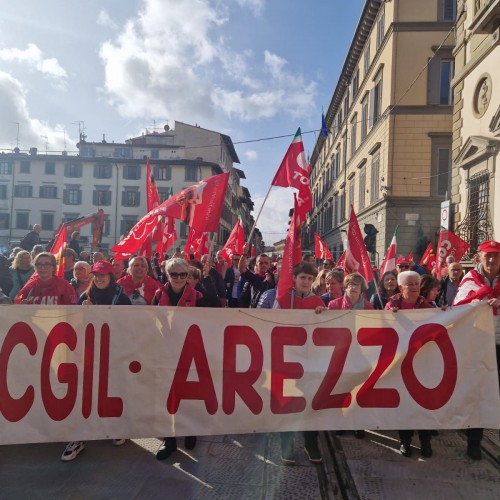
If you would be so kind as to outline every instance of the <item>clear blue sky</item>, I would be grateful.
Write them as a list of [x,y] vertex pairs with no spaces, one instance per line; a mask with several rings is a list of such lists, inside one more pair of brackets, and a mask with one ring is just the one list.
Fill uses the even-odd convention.
[[[313,0],[306,2],[267,0],[91,0],[83,2],[25,0],[3,4],[0,25],[0,148],[12,149],[16,144],[19,124],[19,148],[26,150],[35,145],[42,151],[51,150],[74,149],[78,137],[78,121],[84,121],[88,141],[100,141],[104,133],[108,141],[122,142],[148,128],[177,120],[230,134],[247,178],[242,184],[248,188],[257,207],[268,189],[272,178],[297,128],[302,127],[306,153],[313,152],[315,133],[306,133],[320,128],[322,107],[327,108],[365,1]],[[284,237],[293,196],[291,189],[274,188],[258,224],[268,245]],[[291,137],[264,140],[283,135]]]

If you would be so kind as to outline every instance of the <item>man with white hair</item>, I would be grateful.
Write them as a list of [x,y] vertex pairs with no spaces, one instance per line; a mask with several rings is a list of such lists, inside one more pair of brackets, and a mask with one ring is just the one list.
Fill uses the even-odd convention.
[[[489,240],[482,243],[478,249],[479,261],[475,268],[465,275],[459,286],[453,305],[459,305],[476,301],[484,300],[492,307],[496,345],[497,368],[500,374],[500,257],[500,242]],[[483,429],[469,429],[466,431],[468,440],[467,451],[467,455],[474,460],[480,460],[482,456],[481,448],[480,444],[483,436]]]

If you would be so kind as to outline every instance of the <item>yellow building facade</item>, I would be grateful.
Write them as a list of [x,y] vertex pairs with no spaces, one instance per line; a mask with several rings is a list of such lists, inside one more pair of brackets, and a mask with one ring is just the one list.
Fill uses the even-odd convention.
[[418,258],[429,242],[436,239],[440,228],[441,205],[451,194],[451,163],[453,104],[450,84],[454,73],[453,51],[455,44],[454,30],[456,0],[367,0],[364,7],[343,67],[325,116],[329,136],[321,135],[317,140],[311,159],[311,185],[314,202],[303,237],[304,247],[313,249],[315,231],[319,234],[337,258],[343,252],[351,205],[355,211],[362,231],[377,231],[369,253],[375,266],[380,263],[398,225],[398,253],[407,254],[412,250]]

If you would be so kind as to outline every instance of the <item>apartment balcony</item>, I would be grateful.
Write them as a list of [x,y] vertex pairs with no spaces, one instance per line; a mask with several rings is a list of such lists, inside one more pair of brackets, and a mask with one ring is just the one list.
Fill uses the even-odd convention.
[[500,28],[500,0],[474,0],[474,17],[472,22],[468,28],[476,34],[488,34],[493,33]]

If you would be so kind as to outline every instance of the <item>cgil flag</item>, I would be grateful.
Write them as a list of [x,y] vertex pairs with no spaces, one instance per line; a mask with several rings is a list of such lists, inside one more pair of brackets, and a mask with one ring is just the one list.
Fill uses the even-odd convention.
[[318,259],[324,259],[322,260],[329,259],[334,260],[332,255],[329,249],[326,244],[322,241],[318,234],[315,231],[314,235],[315,241],[315,257]]
[[453,233],[449,230],[442,230],[440,231],[436,254],[436,276],[439,280],[443,274],[443,270],[446,266],[446,258],[449,256],[453,256],[456,262],[460,261],[465,252],[469,249],[470,245],[465,241]]
[[230,172],[212,176],[184,189],[169,198],[155,209],[147,213],[111,251],[123,253],[135,253],[157,225],[158,216],[172,217],[183,221],[192,228],[202,231],[213,232],[218,230]]
[[194,255],[195,259],[201,260],[202,256],[209,253],[208,240],[208,233],[191,228],[189,232],[184,251],[188,255]]
[[310,169],[305,154],[301,134],[301,130],[299,127],[272,181],[272,186],[287,187],[295,187],[299,192],[297,198],[297,209],[302,219],[305,220],[305,216],[312,208],[312,196],[310,188],[309,177]]
[[420,265],[425,267],[429,270],[433,270],[435,268],[436,262],[436,256],[433,249],[433,244],[429,243],[424,253],[421,258],[420,263]]
[[395,229],[394,234],[389,247],[384,258],[384,260],[380,269],[380,279],[384,274],[385,272],[392,271],[396,270],[397,246],[397,238],[398,224]]
[[242,255],[243,251],[243,247],[245,242],[243,225],[239,216],[237,222],[232,231],[226,243],[220,253],[224,257],[225,261],[232,265],[232,259],[234,254]]
[[166,217],[166,219],[163,228],[162,237],[161,241],[157,244],[156,251],[158,252],[163,256],[174,243],[177,239],[177,234],[175,224],[175,220],[171,217]]
[[374,279],[372,267],[368,255],[353,206],[351,204],[351,211],[347,237],[346,260],[346,270],[350,269],[350,272],[357,272],[361,274],[368,283]]

